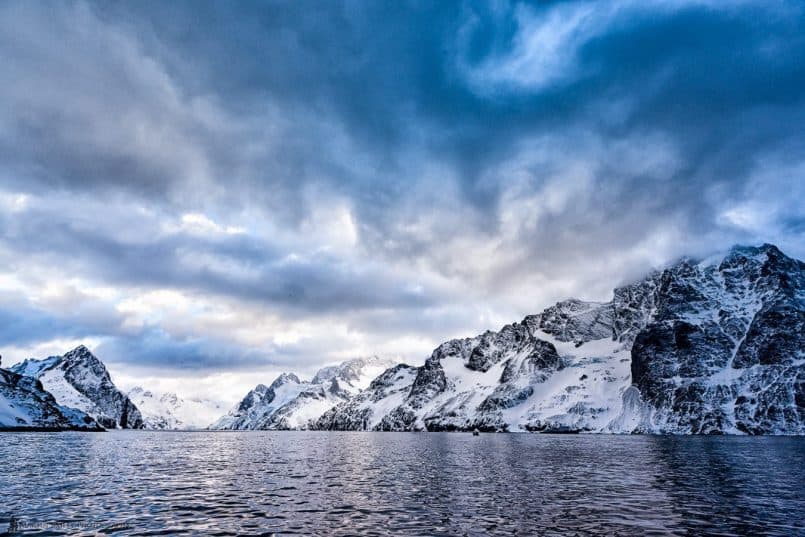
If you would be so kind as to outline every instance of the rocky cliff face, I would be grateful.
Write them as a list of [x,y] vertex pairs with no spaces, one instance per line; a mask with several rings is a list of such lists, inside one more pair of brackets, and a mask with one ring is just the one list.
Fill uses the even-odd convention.
[[567,300],[498,331],[441,344],[421,367],[389,370],[358,396],[329,410],[314,425],[321,429],[380,430],[524,430],[566,432],[591,432],[803,434],[805,425],[805,264],[782,254],[775,246],[765,245],[758,248],[736,247],[724,257],[698,262],[684,260],[637,283],[616,289],[612,302],[600,303]]
[[637,335],[632,350],[632,376],[645,405],[636,430],[684,433],[747,433],[751,434],[794,433],[805,431],[805,273],[803,263],[787,257],[772,245],[759,248],[737,248],[717,263],[703,264],[684,262],[662,273],[658,281],[657,299],[650,323]]
[[261,384],[251,391],[229,413],[210,425],[210,429],[264,430],[269,429],[306,429],[311,427],[319,417],[335,405],[349,400],[368,386],[372,379],[394,363],[377,357],[370,357],[351,360],[319,370],[311,381],[302,381],[293,373],[283,373],[268,386]]
[[95,418],[105,428],[142,428],[144,424],[140,412],[130,399],[114,385],[104,364],[82,345],[62,356],[51,357],[43,360],[29,359],[12,367],[12,371],[18,374],[38,379],[46,391],[51,393],[60,405],[78,409]]
[[72,429],[89,430],[102,430],[99,424],[90,416],[79,410],[59,405],[53,396],[44,389],[39,381],[31,377],[26,377],[5,369],[0,369],[0,429],[41,429],[64,430]]

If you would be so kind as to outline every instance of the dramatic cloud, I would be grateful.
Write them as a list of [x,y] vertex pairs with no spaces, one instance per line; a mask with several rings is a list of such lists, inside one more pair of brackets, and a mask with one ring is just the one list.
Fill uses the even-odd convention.
[[442,340],[498,327],[568,296],[606,300],[614,286],[683,255],[705,255],[737,243],[774,242],[790,255],[805,257],[805,10],[799,2],[621,1],[610,2],[331,2],[221,3],[215,2],[59,3],[5,2],[0,10],[0,290],[0,347],[6,363],[89,343],[125,384],[139,379],[196,393],[218,389],[227,399],[284,369],[310,373],[319,365],[374,352],[419,362]]

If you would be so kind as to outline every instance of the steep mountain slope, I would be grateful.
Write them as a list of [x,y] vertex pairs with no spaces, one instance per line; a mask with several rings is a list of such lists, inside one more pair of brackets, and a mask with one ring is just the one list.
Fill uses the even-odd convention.
[[395,362],[377,357],[352,359],[335,366],[326,367],[319,370],[311,381],[302,381],[293,373],[283,373],[268,386],[261,384],[247,394],[241,402],[227,414],[211,425],[209,429],[306,429],[325,412],[337,404],[348,400],[369,386],[371,380]]
[[717,265],[682,263],[662,274],[652,322],[637,335],[632,351],[632,371],[635,385],[645,403],[637,426],[638,430],[689,433],[748,433],[757,434],[805,432],[805,272],[803,263],[787,257],[775,247],[767,245],[760,248],[736,248]]
[[202,429],[218,417],[225,409],[221,403],[206,399],[184,399],[173,393],[157,393],[138,386],[130,390],[127,395],[141,412],[146,429],[185,430]]
[[104,364],[82,345],[62,356],[55,356],[43,360],[29,359],[12,367],[12,371],[18,374],[38,379],[46,390],[51,393],[60,405],[78,409],[95,418],[105,428],[142,428],[144,424],[140,412],[127,396],[115,387]]
[[0,429],[24,429],[28,428],[62,430],[70,429],[93,430],[102,430],[99,424],[91,417],[79,410],[59,405],[51,394],[45,391],[39,381],[31,377],[26,377],[5,369],[0,369]]
[[590,431],[609,432],[800,434],[805,430],[805,264],[787,257],[771,244],[757,248],[737,247],[722,258],[698,262],[684,260],[637,283],[616,289],[612,302],[597,303],[568,300],[500,330],[441,344],[421,368],[388,371],[357,397],[333,408],[316,421],[316,429],[426,430],[526,430],[568,432]]

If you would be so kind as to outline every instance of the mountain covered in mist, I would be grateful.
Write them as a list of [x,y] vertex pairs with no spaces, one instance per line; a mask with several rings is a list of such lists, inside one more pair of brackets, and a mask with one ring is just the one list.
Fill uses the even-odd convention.
[[204,429],[225,411],[225,407],[219,402],[210,399],[200,398],[183,398],[174,393],[168,392],[160,393],[137,386],[128,391],[127,395],[139,410],[143,418],[144,428],[156,430],[191,430]]
[[805,284],[803,262],[787,257],[771,244],[758,247],[735,247],[728,254],[701,261],[686,259],[615,290],[611,302],[589,302],[571,298],[496,331],[445,342],[418,368],[400,363],[383,371],[364,390],[332,397],[317,382],[302,382],[294,374],[284,374],[269,386],[259,385],[212,428],[420,431],[461,430],[697,434],[800,434],[805,432]]

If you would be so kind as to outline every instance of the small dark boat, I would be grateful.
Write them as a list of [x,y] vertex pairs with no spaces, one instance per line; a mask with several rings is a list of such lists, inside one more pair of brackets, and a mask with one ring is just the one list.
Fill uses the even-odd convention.
[[480,432],[477,428],[472,431],[473,436],[479,436]]

